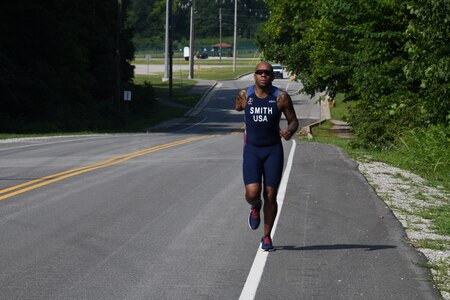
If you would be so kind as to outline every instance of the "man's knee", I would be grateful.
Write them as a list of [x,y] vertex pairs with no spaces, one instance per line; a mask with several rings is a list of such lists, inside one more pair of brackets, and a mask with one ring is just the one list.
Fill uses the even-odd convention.
[[265,186],[264,189],[264,197],[266,200],[267,201],[271,202],[275,201],[276,202],[277,193],[277,189],[269,186]]
[[246,196],[247,200],[255,200],[255,201],[260,199],[261,190],[261,186],[258,184],[248,184],[250,185],[246,185]]

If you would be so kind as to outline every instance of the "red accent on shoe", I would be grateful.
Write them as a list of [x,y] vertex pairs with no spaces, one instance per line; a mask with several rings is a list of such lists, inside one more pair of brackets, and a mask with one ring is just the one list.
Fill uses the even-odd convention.
[[264,235],[261,241],[261,249],[264,251],[269,251],[273,250],[272,240],[271,239],[270,235]]

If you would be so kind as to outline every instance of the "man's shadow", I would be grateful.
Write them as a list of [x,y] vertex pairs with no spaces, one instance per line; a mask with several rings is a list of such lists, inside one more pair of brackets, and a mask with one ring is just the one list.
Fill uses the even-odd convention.
[[322,245],[300,246],[288,246],[290,245],[282,246],[275,246],[273,250],[286,250],[291,251],[293,250],[298,251],[321,250],[336,250],[359,249],[365,249],[365,251],[383,250],[396,248],[396,246],[390,245],[373,245],[351,244],[334,244],[332,245]]

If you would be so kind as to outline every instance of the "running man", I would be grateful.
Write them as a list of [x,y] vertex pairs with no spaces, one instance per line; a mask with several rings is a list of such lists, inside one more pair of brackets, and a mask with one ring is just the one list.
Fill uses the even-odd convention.
[[[237,111],[245,110],[245,121],[246,127],[244,135],[243,172],[246,201],[251,205],[251,209],[248,220],[249,227],[255,231],[260,225],[260,211],[263,206],[264,218],[264,235],[261,241],[261,248],[264,252],[273,250],[271,232],[278,210],[276,198],[283,171],[284,157],[281,137],[288,141],[298,130],[298,122],[291,98],[287,93],[273,86],[274,75],[272,65],[266,62],[261,62],[256,67],[254,74],[254,85],[240,91],[236,98],[235,107]],[[281,112],[285,115],[289,126],[284,129],[280,129]],[[264,199],[264,204],[261,200],[261,191]]]

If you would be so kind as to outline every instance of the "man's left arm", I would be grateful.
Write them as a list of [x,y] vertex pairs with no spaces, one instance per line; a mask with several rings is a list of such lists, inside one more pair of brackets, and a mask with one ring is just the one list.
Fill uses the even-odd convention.
[[288,127],[285,129],[280,130],[280,134],[285,140],[289,140],[296,132],[298,128],[299,125],[296,113],[293,104],[291,97],[285,92],[281,92],[279,98],[279,103],[281,111],[283,112],[286,118],[288,123]]

